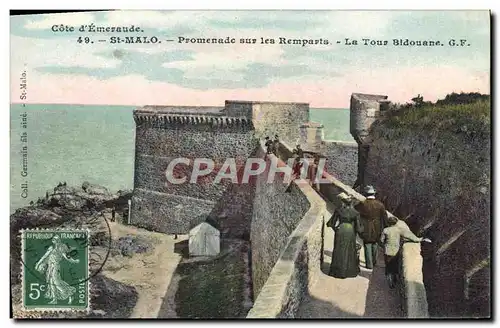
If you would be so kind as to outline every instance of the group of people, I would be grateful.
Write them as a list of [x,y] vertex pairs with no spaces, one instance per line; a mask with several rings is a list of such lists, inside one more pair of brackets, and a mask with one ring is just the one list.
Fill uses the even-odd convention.
[[[292,168],[292,181],[301,177],[304,166],[305,154],[312,155],[314,159],[313,163],[309,163],[306,168],[308,170],[307,177],[310,181],[314,189],[316,182],[316,178],[320,155],[317,153],[309,151],[304,151],[301,147],[298,143],[294,149],[293,148],[292,155],[294,158],[294,162]],[[291,189],[292,182],[291,182],[285,191],[290,193]]]
[[[303,161],[305,153],[311,153],[304,151],[298,143],[294,149],[293,148],[292,155],[294,158],[294,162],[292,168],[292,181],[300,177],[303,166]],[[266,154],[268,155],[273,154],[278,156],[277,152],[279,148],[279,144],[280,142],[279,137],[276,133],[274,140],[272,140],[266,135],[265,140]],[[287,188],[286,188],[285,192],[291,192],[291,182]]]
[[398,256],[402,241],[419,242],[430,242],[429,239],[415,236],[404,222],[393,216],[389,216],[382,202],[374,198],[377,191],[371,186],[367,186],[364,190],[366,200],[354,206],[352,197],[344,193],[339,194],[342,206],[338,207],[326,225],[334,229],[335,233],[330,271],[330,275],[337,278],[344,278],[355,277],[360,273],[359,260],[359,251],[362,247],[355,242],[358,234],[363,242],[366,268],[372,270],[377,263],[378,247],[382,246],[384,251],[385,273],[390,287],[394,289],[398,276]]
[[267,135],[265,138],[265,142],[266,152],[268,155],[271,154],[277,154],[277,151],[279,146],[280,140],[279,142],[279,137],[276,133],[274,140],[271,140]]

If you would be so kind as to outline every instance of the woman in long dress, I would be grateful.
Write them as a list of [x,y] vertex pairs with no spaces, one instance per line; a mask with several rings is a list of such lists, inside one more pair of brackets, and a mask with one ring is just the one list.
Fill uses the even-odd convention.
[[360,273],[359,262],[356,246],[356,234],[361,232],[360,217],[359,213],[355,210],[352,204],[352,197],[341,193],[342,206],[336,210],[330,221],[329,225],[335,230],[334,241],[334,246],[329,274],[334,277],[339,278],[344,278],[355,277]]
[[37,263],[34,269],[40,272],[45,272],[46,282],[47,283],[45,297],[51,299],[48,304],[57,304],[57,300],[64,300],[68,299],[68,304],[72,304],[73,296],[76,292],[76,287],[70,285],[61,278],[61,268],[60,263],[62,260],[66,260],[72,263],[78,263],[79,259],[73,259],[68,257],[67,254],[70,250],[68,246],[60,241],[59,236],[55,235],[52,239],[53,245],[50,246],[47,251]]

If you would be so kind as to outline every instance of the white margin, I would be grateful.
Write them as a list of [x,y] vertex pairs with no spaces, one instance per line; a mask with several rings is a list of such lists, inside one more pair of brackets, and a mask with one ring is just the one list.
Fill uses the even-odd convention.
[[[235,2],[214,0],[208,3],[202,0],[162,2],[147,0],[139,1],[125,0],[120,3],[121,9],[203,9],[233,9],[237,10],[274,8],[279,9],[299,9],[310,10],[316,8],[331,10],[349,9],[368,10],[397,9],[401,10],[434,9],[491,9],[495,15],[499,13],[498,7],[500,2],[489,0],[477,0],[473,1],[459,0],[452,1],[424,0],[409,2],[393,0],[381,0],[377,1],[363,0],[341,0],[325,2],[320,6],[316,0],[304,1],[300,3],[291,0],[270,2],[260,0]],[[2,27],[4,31],[9,31],[10,19],[7,13],[10,4],[17,9],[39,9],[44,6],[48,9],[55,9],[59,8],[72,9],[92,8],[98,10],[116,7],[116,2],[108,0],[89,0],[84,3],[55,0],[47,0],[42,3],[30,0],[21,2],[2,1],[3,16]],[[2,124],[0,142],[5,154],[2,163],[3,181],[10,181],[9,173],[10,158],[9,117],[10,109],[8,105],[0,113],[0,124]],[[6,186],[1,191],[0,203],[5,215],[2,222],[4,226],[2,230],[6,236],[1,240],[5,251],[9,248],[10,233],[8,216],[10,215],[9,191]],[[1,322],[5,327],[15,326],[15,321],[9,319],[10,304],[9,288],[5,282],[0,291],[3,296],[2,303],[3,314]],[[9,36],[3,40],[3,76],[10,76],[10,45]],[[10,97],[10,83],[7,83],[8,79],[4,79],[1,90],[4,104],[8,104]],[[170,321],[168,326],[190,326],[197,323],[175,322]],[[5,266],[3,272],[3,281],[7,281],[10,276],[10,266]],[[0,252],[3,257],[2,263],[9,263],[11,253],[4,251]],[[409,321],[417,326],[424,325],[439,325],[439,323]],[[245,322],[251,326],[258,326],[263,327],[273,324],[264,322],[251,323]],[[37,327],[39,322],[22,322],[27,327]],[[363,322],[347,322],[348,326],[362,326]],[[344,326],[346,321],[335,321],[335,325]],[[500,115],[496,114],[496,121],[491,124],[500,123]],[[496,224],[494,233],[500,232],[500,225]],[[497,310],[499,302],[494,302],[493,312]],[[478,326],[483,323],[467,322],[472,326]],[[498,204],[498,192],[492,201]],[[91,326],[91,323],[79,322],[83,326]],[[496,292],[499,284],[495,284],[492,293]],[[494,89],[492,84],[492,92],[497,92],[498,84]],[[495,32],[495,43],[498,42],[498,36]],[[496,73],[492,67],[490,74]],[[496,25],[498,26],[498,16],[496,16]],[[331,322],[325,319],[325,325]],[[298,326],[302,326],[302,322],[297,322]],[[498,271],[493,274],[498,278]],[[494,211],[495,216],[497,212],[498,207]],[[498,146],[493,143],[494,149]],[[213,324],[207,321],[208,325]]]

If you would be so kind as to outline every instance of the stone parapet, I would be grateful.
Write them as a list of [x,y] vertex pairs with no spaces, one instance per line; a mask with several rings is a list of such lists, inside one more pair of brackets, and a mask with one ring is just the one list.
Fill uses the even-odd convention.
[[[277,262],[274,266],[269,277],[260,292],[252,308],[246,318],[293,318],[296,313],[303,298],[308,292],[308,288],[314,284],[320,272],[322,245],[322,235],[323,217],[326,211],[326,204],[316,192],[304,181],[300,181],[298,184],[294,184],[294,189],[299,189],[307,198],[310,203],[310,207],[290,236],[286,245]],[[285,145],[281,145],[280,152],[288,151],[291,156],[291,149]]]
[[422,271],[423,261],[421,254],[420,256],[421,249],[420,243],[404,243],[402,247],[402,258],[400,272],[402,277],[401,290],[403,298],[403,308],[407,318],[429,318],[426,292],[423,280],[423,275]]
[[134,119],[137,125],[147,125],[155,127],[169,127],[177,125],[198,125],[200,124],[209,125],[213,127],[221,128],[227,126],[252,127],[252,120],[245,117],[236,117],[216,115],[212,114],[208,115],[180,114],[167,114],[152,112],[135,111],[134,114]]

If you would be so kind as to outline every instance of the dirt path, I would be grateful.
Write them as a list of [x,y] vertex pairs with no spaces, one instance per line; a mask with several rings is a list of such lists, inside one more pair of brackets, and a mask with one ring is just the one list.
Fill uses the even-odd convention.
[[[131,257],[126,257],[120,256],[114,257],[110,263],[106,263],[103,273],[107,276],[120,282],[136,287],[138,294],[138,300],[130,318],[157,318],[164,298],[166,294],[177,266],[181,259],[181,255],[174,252],[174,244],[187,239],[187,236],[180,236],[176,240],[172,236],[114,223],[110,223],[114,239],[130,234],[131,235],[143,236],[155,242],[154,251],[149,253],[141,254],[135,254]],[[175,316],[175,309],[171,309],[169,312],[171,316]]]
[[384,274],[383,256],[380,251],[377,260],[377,265],[372,272],[364,268],[364,251],[361,249],[361,272],[356,278],[338,279],[327,275],[331,260],[334,237],[333,229],[325,226],[324,249],[324,261],[321,276],[313,287],[308,297],[302,301],[296,318],[354,318],[358,317],[373,318],[398,318],[402,316],[400,302],[397,289],[389,290]]

